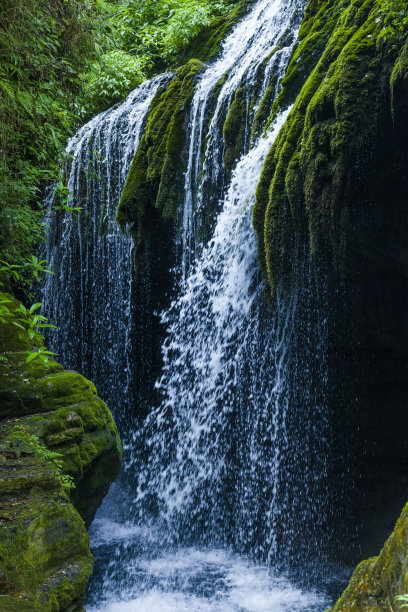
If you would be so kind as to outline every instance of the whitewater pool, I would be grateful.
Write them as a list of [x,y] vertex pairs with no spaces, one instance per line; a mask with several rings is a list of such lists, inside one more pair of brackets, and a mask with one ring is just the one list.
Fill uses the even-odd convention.
[[174,547],[164,543],[159,533],[149,528],[141,528],[128,523],[121,523],[105,518],[96,518],[90,530],[92,549],[95,559],[95,570],[89,585],[86,609],[90,612],[294,612],[322,612],[332,603],[327,595],[313,591],[305,591],[295,586],[286,578],[272,575],[265,566],[255,564],[246,558],[224,550],[189,547]]

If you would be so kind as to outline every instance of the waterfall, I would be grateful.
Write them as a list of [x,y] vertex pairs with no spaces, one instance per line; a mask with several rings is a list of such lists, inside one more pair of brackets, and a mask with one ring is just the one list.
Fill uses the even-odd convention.
[[[225,149],[223,145],[223,125],[235,93],[241,87],[245,87],[246,97],[246,123],[244,152],[247,152],[251,126],[258,106],[270,81],[271,73],[275,70],[281,79],[284,74],[296,36],[296,9],[303,8],[304,0],[291,0],[285,4],[280,0],[264,0],[257,3],[250,13],[226,39],[220,59],[207,69],[197,86],[193,101],[191,113],[188,164],[185,180],[185,193],[183,210],[182,257],[183,276],[185,276],[195,252],[195,241],[198,221],[196,211],[202,207],[212,207],[203,194],[210,200],[222,198],[225,179],[222,160]],[[210,109],[214,90],[221,82],[222,86],[217,98],[215,109]],[[291,45],[286,39],[288,29],[292,26]],[[208,130],[206,129],[208,114],[213,112]],[[250,101],[255,95],[257,102],[250,110]],[[203,144],[204,148],[204,160],[202,161]],[[208,194],[208,185],[212,186]]]
[[312,274],[306,255],[301,285],[294,295],[284,299],[278,289],[274,315],[263,304],[263,286],[258,277],[256,240],[251,225],[254,191],[266,156],[287,115],[287,111],[280,114],[272,130],[240,160],[235,170],[211,239],[192,266],[178,296],[161,318],[167,327],[167,337],[163,346],[164,360],[163,374],[156,385],[162,396],[161,404],[149,414],[143,427],[134,433],[133,448],[143,447],[148,460],[143,469],[143,459],[136,452],[127,467],[134,465],[138,472],[138,492],[134,501],[134,510],[144,522],[150,508],[156,508],[151,520],[165,526],[165,534],[174,540],[216,545],[233,545],[235,549],[248,552],[275,565],[291,565],[303,555],[322,554],[328,534],[323,528],[327,488],[328,429],[325,396],[327,319],[324,312],[316,313],[315,294],[326,290]]
[[99,393],[115,413],[131,414],[134,371],[132,364],[134,352],[132,336],[137,320],[134,301],[133,244],[131,237],[121,231],[115,220],[118,202],[134,155],[143,131],[144,122],[152,100],[159,87],[170,77],[166,74],[144,84],[129,95],[125,102],[93,118],[69,142],[66,150],[67,166],[67,185],[72,198],[68,205],[84,209],[79,215],[56,213],[53,207],[55,199],[55,187],[51,188],[47,201],[49,230],[45,256],[56,275],[48,277],[43,292],[49,318],[60,323],[58,329],[47,338],[50,348],[61,354],[64,367],[77,370],[97,382]]
[[[327,426],[325,341],[327,320],[323,311],[316,316],[316,293],[324,303],[324,284],[312,277],[311,266],[306,256],[298,294],[283,299],[278,293],[275,316],[264,307],[256,257],[256,240],[250,223],[256,188],[266,156],[290,110],[280,113],[271,131],[249,148],[252,124],[273,70],[277,76],[276,92],[287,67],[297,30],[285,45],[281,38],[293,21],[293,13],[301,4],[268,0],[260,2],[227,39],[220,59],[206,70],[197,85],[191,111],[189,131],[189,150],[182,221],[182,275],[177,297],[161,317],[167,333],[163,346],[163,372],[156,386],[162,397],[159,406],[151,411],[142,428],[135,431],[132,444],[133,452],[126,469],[134,469],[138,490],[132,506],[141,523],[147,519],[165,526],[166,536],[174,541],[200,542],[207,545],[231,545],[269,562],[288,566],[301,556],[322,554],[330,534],[323,528],[328,484],[326,458],[328,454]],[[230,179],[223,167],[223,125],[235,93],[244,83],[247,114],[243,154]],[[213,235],[204,245],[196,238],[203,210],[214,212]],[[223,82],[210,122],[206,111],[221,77]],[[205,184],[219,185],[211,195]],[[311,416],[308,424],[302,416],[302,408]],[[222,194],[215,211],[212,200]]]
[[[326,509],[329,500],[327,382],[325,284],[314,270],[306,251],[297,291],[285,296],[278,286],[274,312],[265,305],[256,257],[256,241],[251,222],[256,187],[266,155],[291,109],[281,111],[268,133],[258,137],[253,129],[262,98],[273,81],[277,95],[295,43],[305,0],[259,0],[226,39],[219,57],[199,78],[190,111],[184,201],[180,202],[177,269],[174,274],[177,295],[160,316],[163,333],[162,368],[154,389],[159,401],[153,402],[142,425],[134,419],[141,376],[134,364],[144,349],[135,340],[138,327],[150,324],[134,280],[132,237],[120,232],[115,222],[116,207],[153,97],[170,75],[159,76],[135,90],[124,103],[94,118],[67,144],[68,185],[75,205],[84,208],[79,216],[54,214],[51,191],[47,256],[56,275],[48,280],[43,293],[49,319],[57,321],[60,329],[50,335],[50,346],[62,356],[64,366],[77,369],[95,381],[99,393],[114,411],[125,442],[125,488],[117,486],[102,508],[90,532],[97,566],[89,590],[89,610],[123,610],[237,612],[321,610],[329,603],[326,596],[293,584],[287,574],[297,569],[296,577],[311,577],[313,558],[331,544]],[[230,153],[223,132],[240,90],[243,129],[234,154]],[[143,295],[152,313],[147,250],[137,283],[143,283]]]

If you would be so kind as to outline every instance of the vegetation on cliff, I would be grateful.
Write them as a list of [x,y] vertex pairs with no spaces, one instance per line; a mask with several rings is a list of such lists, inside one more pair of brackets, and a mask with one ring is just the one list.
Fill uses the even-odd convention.
[[[0,6],[0,149],[0,260],[20,266],[20,280],[14,286],[29,286],[34,280],[31,259],[46,231],[43,222],[42,202],[45,185],[50,181],[60,177],[64,147],[67,138],[83,119],[124,98],[129,91],[150,75],[177,63],[178,58],[204,28],[210,38],[210,32],[214,32],[210,52],[203,49],[202,56],[208,57],[216,51],[226,30],[237,20],[244,3],[236,10],[231,2],[211,3],[207,0],[158,0],[154,2],[127,0],[46,1],[5,0]],[[68,212],[70,199],[61,182],[61,202]],[[209,26],[217,18],[213,31]]]
[[[375,150],[374,141],[383,127],[385,118],[390,116],[390,78],[398,53],[398,47],[382,40],[382,15],[377,2],[356,0],[345,6],[338,2],[321,2],[310,5],[300,34],[302,40],[293,57],[283,84],[283,90],[272,108],[271,122],[279,109],[288,105],[305,75],[310,74],[296,99],[295,104],[266,161],[258,188],[253,220],[259,243],[259,259],[263,273],[273,294],[277,279],[287,283],[296,277],[300,258],[306,244],[321,266],[329,265],[344,275],[350,253],[350,237],[354,219],[362,214],[358,194],[358,176],[362,165],[369,166],[371,152]],[[305,65],[302,77],[302,65],[304,59]]]
[[61,157],[67,136],[75,123],[76,111],[76,99],[79,94],[81,86],[79,75],[90,58],[94,57],[101,26],[98,13],[90,1],[63,2],[59,0],[3,0],[0,9],[0,150],[0,260],[6,260],[11,264],[22,264],[21,279],[29,282],[33,280],[29,260],[45,230],[42,224],[41,195],[40,186],[58,174]]

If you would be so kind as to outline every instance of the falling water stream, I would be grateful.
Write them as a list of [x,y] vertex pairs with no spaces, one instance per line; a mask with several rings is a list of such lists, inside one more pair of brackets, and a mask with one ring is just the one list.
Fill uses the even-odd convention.
[[[115,221],[116,207],[154,95],[172,75],[160,76],[141,86],[122,104],[98,116],[80,130],[67,146],[69,185],[75,205],[84,207],[81,215],[49,216],[48,259],[56,274],[48,280],[44,291],[49,317],[58,322],[59,330],[51,335],[48,343],[60,354],[64,365],[90,376],[113,411],[125,443],[124,477],[112,488],[90,531],[96,569],[88,590],[88,611],[208,612],[321,611],[331,603],[320,577],[328,571],[331,530],[327,520],[331,499],[329,468],[330,429],[327,402],[327,322],[325,282],[314,270],[305,252],[298,289],[285,297],[278,286],[274,311],[266,306],[256,258],[256,240],[251,221],[255,192],[266,155],[291,109],[280,113],[266,135],[250,138],[256,112],[269,83],[275,76],[277,93],[294,45],[304,0],[259,0],[227,38],[219,58],[200,76],[190,111],[184,202],[180,203],[179,231],[174,239],[180,255],[174,275],[176,297],[159,315],[165,338],[162,347],[162,370],[154,388],[159,399],[140,424],[129,418],[139,392],[135,383],[135,355],[143,349],[135,344],[135,329],[147,324],[135,299],[132,237],[120,232]],[[237,89],[246,88],[246,127],[241,156],[231,174],[224,169],[223,125]],[[214,90],[223,76],[223,83],[214,108],[210,108]],[[208,210],[213,218],[203,232],[201,226]],[[139,265],[139,275],[149,278],[146,269]]]

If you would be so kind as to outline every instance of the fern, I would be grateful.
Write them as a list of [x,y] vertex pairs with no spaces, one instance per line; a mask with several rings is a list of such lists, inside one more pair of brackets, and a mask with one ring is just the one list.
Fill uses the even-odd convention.
[[37,458],[43,462],[53,464],[55,471],[55,476],[58,481],[66,492],[69,493],[76,486],[73,477],[63,473],[63,455],[55,451],[48,449],[45,445],[41,444],[39,437],[20,427],[15,429],[11,437],[12,439],[24,441],[34,451]]

